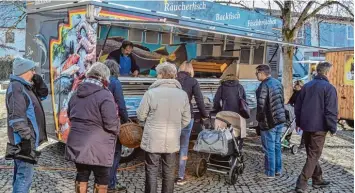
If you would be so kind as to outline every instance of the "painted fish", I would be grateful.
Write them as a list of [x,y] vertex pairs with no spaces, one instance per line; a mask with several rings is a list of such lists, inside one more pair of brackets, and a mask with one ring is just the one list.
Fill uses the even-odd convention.
[[72,66],[78,63],[79,59],[80,59],[80,55],[76,54],[73,54],[72,56],[71,54],[65,62],[63,66],[62,64],[62,71],[64,71],[68,69]]
[[72,75],[78,71],[79,71],[80,67],[76,65],[74,65],[70,67],[61,73],[63,75],[67,75],[71,76]]
[[33,39],[34,41],[40,48],[44,54],[44,59],[45,60],[41,61],[41,65],[42,67],[45,63],[46,64],[47,59],[48,55],[48,49],[46,45],[46,41],[47,42],[44,36],[40,34],[36,34],[38,35],[35,35]]

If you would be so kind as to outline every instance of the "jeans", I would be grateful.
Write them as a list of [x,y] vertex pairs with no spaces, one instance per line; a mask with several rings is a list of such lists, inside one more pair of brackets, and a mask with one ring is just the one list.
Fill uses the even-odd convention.
[[179,163],[179,167],[178,176],[180,179],[184,179],[186,166],[187,160],[188,149],[189,145],[189,141],[194,121],[193,118],[190,123],[187,127],[182,129],[180,139],[180,144]]
[[160,158],[162,161],[162,188],[161,192],[164,193],[173,193],[174,191],[175,166],[176,164],[176,153],[153,153],[145,152],[145,173],[146,177],[145,182],[145,193],[157,193],[157,187],[158,189],[157,180],[160,163]]
[[32,182],[34,171],[34,164],[29,163],[21,160],[15,159],[14,161],[14,165],[13,186],[13,193],[27,193],[31,190],[30,189]]
[[261,133],[261,137],[262,145],[265,156],[264,164],[265,170],[265,174],[268,176],[275,176],[275,172],[281,174],[282,170],[282,165],[281,144],[281,140],[282,130],[284,126],[285,125],[281,124],[276,126],[276,127],[269,130],[262,130]]
[[116,187],[117,183],[117,170],[118,170],[121,157],[122,148],[122,144],[121,144],[118,139],[117,142],[115,152],[114,158],[113,165],[111,168],[110,172],[109,189],[114,189]]
[[308,132],[304,131],[303,134],[307,155],[307,159],[302,171],[302,172],[297,181],[296,186],[296,187],[301,189],[304,190],[307,188],[307,182],[309,178],[312,178],[313,183],[317,182],[321,182],[323,181],[322,172],[323,174],[321,167],[319,163],[319,160],[321,156],[324,145],[327,132],[321,132],[323,131],[315,132]]
[[99,166],[95,166],[83,164],[76,164],[77,172],[76,181],[81,182],[88,182],[92,170],[93,174],[94,172],[95,182],[96,184],[101,185],[108,185],[109,181],[109,179],[110,167]]

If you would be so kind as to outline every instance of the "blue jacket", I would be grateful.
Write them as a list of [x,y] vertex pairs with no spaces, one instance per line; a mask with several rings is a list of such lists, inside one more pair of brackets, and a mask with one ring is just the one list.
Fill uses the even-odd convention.
[[47,140],[45,117],[44,111],[41,102],[40,98],[44,99],[48,93],[48,90],[41,77],[34,77],[34,86],[20,77],[11,75],[10,78],[10,83],[6,93],[6,105],[8,117],[8,133],[9,143],[7,144],[6,155],[6,159],[20,159],[32,163],[37,163],[38,157],[40,154],[36,149],[39,145]]
[[109,89],[113,95],[116,103],[118,105],[119,113],[120,118],[122,123],[124,123],[128,122],[128,114],[125,103],[122,86],[117,77],[111,76],[110,79]]
[[331,133],[335,133],[337,129],[338,102],[337,92],[334,86],[330,84],[326,76],[321,75],[317,75],[313,80],[306,84],[305,84],[300,93],[295,106],[296,122],[297,126],[303,130],[309,132],[326,131],[330,131]]

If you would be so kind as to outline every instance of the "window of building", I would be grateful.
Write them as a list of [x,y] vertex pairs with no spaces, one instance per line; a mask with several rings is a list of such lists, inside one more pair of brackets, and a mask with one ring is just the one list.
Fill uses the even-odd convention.
[[15,39],[15,35],[14,32],[6,32],[5,37],[6,38],[5,42],[8,43],[14,43]]
[[240,57],[240,63],[243,64],[249,64],[250,54],[250,48],[241,48]]
[[158,36],[159,38],[159,33],[157,32],[152,31],[148,31],[146,32],[145,33],[145,42],[149,44],[158,44],[159,40],[158,42],[159,39]]
[[[233,56],[233,51],[225,51],[223,50],[223,46],[221,46],[222,50],[221,55],[224,56]],[[234,44],[227,44],[226,46],[226,50],[233,50],[234,48]]]
[[259,46],[259,47],[254,49],[254,64],[262,64],[264,63],[263,58],[264,60],[264,46]]
[[134,29],[130,29],[129,31],[129,35],[128,39],[133,42],[137,42],[141,43],[143,38],[143,32],[142,30]]
[[354,40],[354,26],[350,25],[347,25],[347,39],[350,40]]
[[[161,36],[161,44],[164,45],[169,45],[170,43],[170,33],[162,33]],[[171,41],[174,42],[174,41],[175,40]]]
[[202,44],[201,47],[201,56],[212,56],[213,54],[213,44]]

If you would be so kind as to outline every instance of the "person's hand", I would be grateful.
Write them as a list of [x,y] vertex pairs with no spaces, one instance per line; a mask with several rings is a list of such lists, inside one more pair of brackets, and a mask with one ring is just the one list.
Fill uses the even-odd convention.
[[205,128],[206,129],[210,129],[212,126],[209,118],[202,118],[201,120],[202,124]]
[[21,139],[26,140],[30,140],[31,138],[31,131],[29,127],[25,127],[27,128],[24,128],[20,130],[19,130],[16,132],[20,135]]
[[132,77],[137,77],[139,73],[138,70],[135,70],[132,75],[134,76]]

